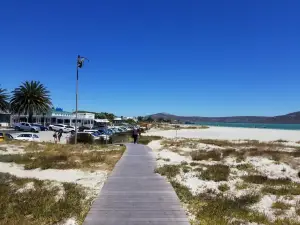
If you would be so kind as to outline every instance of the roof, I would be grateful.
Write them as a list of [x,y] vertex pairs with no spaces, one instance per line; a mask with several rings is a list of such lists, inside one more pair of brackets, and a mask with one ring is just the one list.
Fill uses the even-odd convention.
[[104,123],[108,123],[111,122],[107,119],[94,119],[95,122]]
[[63,114],[72,115],[73,113],[65,111],[58,111],[54,109],[53,108],[51,112],[55,114]]
[[122,118],[114,118],[114,120],[122,120]]

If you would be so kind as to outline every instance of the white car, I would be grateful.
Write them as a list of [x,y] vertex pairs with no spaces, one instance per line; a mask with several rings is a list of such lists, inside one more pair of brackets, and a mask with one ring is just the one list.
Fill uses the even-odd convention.
[[75,131],[75,127],[73,126],[61,124],[57,124],[53,125],[50,125],[49,128],[50,130],[57,131],[61,131],[65,133],[70,133],[68,132],[74,133]]
[[20,134],[19,134],[15,137],[14,138],[15,140],[19,140],[32,141],[40,142],[40,139],[38,135],[33,133],[22,133]]

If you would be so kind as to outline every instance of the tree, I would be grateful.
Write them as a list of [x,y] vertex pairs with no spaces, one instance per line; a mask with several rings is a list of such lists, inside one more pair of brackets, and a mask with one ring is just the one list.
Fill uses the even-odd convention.
[[130,124],[136,124],[136,121],[132,119],[127,119],[126,122]]
[[8,111],[9,107],[9,96],[6,89],[4,89],[0,88],[0,110],[6,112]]
[[144,117],[140,116],[137,117],[138,122],[139,122],[143,121]]
[[42,84],[38,81],[26,81],[13,91],[12,92],[12,97],[10,103],[12,112],[21,115],[19,114],[23,113],[28,116],[28,120],[30,123],[32,122],[33,114],[41,114],[46,113],[51,109],[52,105],[51,99],[50,97],[50,93],[43,84]]
[[153,122],[155,120],[150,116],[148,117],[147,117],[145,121],[149,122]]

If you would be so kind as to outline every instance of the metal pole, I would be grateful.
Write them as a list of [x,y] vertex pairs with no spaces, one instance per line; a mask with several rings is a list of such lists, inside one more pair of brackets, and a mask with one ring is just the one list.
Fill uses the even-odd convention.
[[76,81],[76,105],[75,120],[75,144],[77,144],[77,119],[78,103],[78,64],[77,66]]

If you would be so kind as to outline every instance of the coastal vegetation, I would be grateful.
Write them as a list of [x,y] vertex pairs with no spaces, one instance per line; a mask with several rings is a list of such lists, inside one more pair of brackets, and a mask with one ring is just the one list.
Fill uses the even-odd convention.
[[98,194],[108,175],[122,155],[125,150],[125,146],[110,145],[106,146],[98,145],[81,144],[73,145],[66,144],[42,143],[18,141],[2,141],[0,147],[0,225],[31,224],[35,225],[46,224],[82,224],[92,202]]
[[249,224],[247,223],[270,225],[299,225],[300,207],[299,200],[300,190],[299,165],[300,149],[297,143],[283,140],[278,140],[270,142],[262,142],[254,140],[238,140],[234,141],[207,139],[173,139],[163,138],[155,150],[158,162],[158,166],[155,171],[168,179],[173,186],[179,198],[183,202],[192,224],[216,225]]

